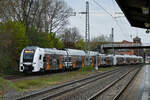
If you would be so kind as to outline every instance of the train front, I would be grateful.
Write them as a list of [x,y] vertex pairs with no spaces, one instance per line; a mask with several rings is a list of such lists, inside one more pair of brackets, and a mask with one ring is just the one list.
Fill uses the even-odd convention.
[[20,57],[20,62],[19,71],[22,72],[28,73],[35,72],[36,65],[35,58],[36,58],[35,55],[38,47],[27,47],[23,49]]

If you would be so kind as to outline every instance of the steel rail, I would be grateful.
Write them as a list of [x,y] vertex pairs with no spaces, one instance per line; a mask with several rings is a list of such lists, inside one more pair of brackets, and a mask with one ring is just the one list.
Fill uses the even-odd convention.
[[[75,84],[81,82],[83,82],[90,79],[92,79],[94,80],[92,80],[88,82],[83,84],[82,86],[86,84],[90,83],[98,79],[100,79],[106,77],[110,75],[112,75],[112,73],[118,72],[123,68],[118,68],[116,69],[102,73],[90,76],[86,78],[78,79],[80,80],[73,81],[60,85],[54,87],[44,90],[32,93],[32,94],[27,95],[17,98],[17,100],[22,100],[30,98],[28,99],[30,99],[37,96],[42,95],[49,92],[49,91],[53,91],[64,87],[70,85]],[[57,96],[61,94],[59,93],[56,94],[50,95],[42,99],[44,100],[48,98],[49,98],[53,97],[57,95]],[[66,92],[70,91],[75,88],[81,87],[81,84],[77,86],[72,88],[72,89],[65,90],[64,92]],[[94,77],[95,79],[93,79]],[[97,77],[99,78],[96,78]],[[62,91],[61,92],[62,94]]]
[[[57,97],[68,92],[86,85],[90,83],[97,81],[98,79],[101,79],[107,77],[107,76],[112,75],[114,74],[114,72],[113,73],[110,73],[103,76],[100,76],[87,82],[80,84],[74,87],[68,88],[66,90],[62,90],[62,91],[57,92],[53,94],[48,95],[48,96],[44,97],[39,100],[48,100]],[[115,72],[116,75],[116,72],[120,72],[120,71],[117,71]],[[121,70],[122,71],[122,70]]]
[[141,69],[140,67],[139,69],[135,74],[130,80],[124,88],[112,99],[114,100],[118,100],[119,98],[127,88],[137,75]]
[[138,68],[134,68],[130,70],[124,74],[118,79],[117,79],[111,83],[107,85],[107,86],[102,89],[101,89],[93,95],[87,99],[90,100],[94,100],[98,97],[104,92],[114,85],[119,81],[122,79],[131,72],[137,69]]

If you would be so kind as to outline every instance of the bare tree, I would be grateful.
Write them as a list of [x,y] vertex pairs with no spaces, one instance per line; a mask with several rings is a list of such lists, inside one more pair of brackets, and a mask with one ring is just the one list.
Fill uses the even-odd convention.
[[67,24],[68,23],[67,18],[71,16],[72,12],[72,9],[69,8],[66,3],[62,0],[49,0],[45,1],[43,0],[43,4],[45,8],[44,11],[45,15],[45,19],[48,19],[46,20],[45,21],[45,25],[46,31],[51,32],[49,33],[53,32],[54,32],[54,33],[59,31],[59,30],[63,28],[63,26]]
[[39,30],[39,31],[43,31],[51,33],[54,32],[54,33],[57,32],[63,28],[68,22],[68,18],[72,13],[71,14],[72,10],[69,6],[68,8],[67,4],[62,0],[1,0],[0,3],[0,11],[1,19],[4,23],[5,22],[9,20],[14,21],[19,21],[25,25],[26,25],[26,35],[28,32],[28,28],[32,26],[33,26]]
[[5,22],[10,21],[8,20],[15,21],[19,21],[26,26],[26,34],[28,33],[28,29],[32,24],[35,18],[36,18],[36,14],[34,13],[36,13],[39,6],[37,6],[37,2],[38,4],[39,0],[3,0],[1,1],[0,2],[0,12],[2,16],[2,21]]
[[78,29],[75,27],[73,28],[69,28],[64,30],[64,33],[60,35],[60,38],[65,42],[74,42],[75,43],[83,37],[79,34],[79,33]]
[[111,36],[106,36],[102,34],[102,35],[99,36],[92,39],[91,41],[94,42],[111,42],[112,38]]

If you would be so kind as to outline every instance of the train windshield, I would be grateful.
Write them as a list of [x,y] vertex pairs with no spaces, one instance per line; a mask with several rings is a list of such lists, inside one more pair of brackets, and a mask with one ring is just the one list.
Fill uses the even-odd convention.
[[34,55],[34,51],[29,50],[31,51],[27,50],[25,50],[23,56],[23,62],[33,62]]

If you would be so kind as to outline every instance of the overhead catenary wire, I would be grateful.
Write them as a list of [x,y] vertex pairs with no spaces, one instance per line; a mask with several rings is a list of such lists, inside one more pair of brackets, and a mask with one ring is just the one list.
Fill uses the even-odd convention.
[[[101,8],[110,16],[114,19],[115,22],[116,20],[112,14],[110,13],[101,5],[95,0],[93,0],[95,4],[96,4]],[[101,0],[99,0],[99,1],[100,1]]]
[[104,7],[100,5],[97,1],[93,0],[94,3],[96,4],[102,9],[109,15],[112,17],[113,17],[113,15],[107,11]]
[[[124,24],[125,30],[128,30],[128,28],[131,34],[132,32],[132,28],[129,23],[124,22],[125,19],[121,18],[120,21],[122,24],[123,26]],[[129,35],[131,35],[130,33]]]
[[[90,2],[91,5],[95,5],[95,2],[93,0],[91,1]],[[93,6],[97,9],[99,9],[99,6]],[[99,12],[100,14],[104,14],[106,12]],[[113,15],[112,14],[108,12],[112,17]],[[122,34],[120,37],[123,39]],[[104,6],[103,8],[105,9]],[[107,11],[107,10],[106,9],[106,11]],[[91,13],[90,12],[90,14],[91,14]],[[97,14],[97,13],[96,12],[96,14]],[[117,38],[117,37],[116,36],[116,38]]]
[[[113,12],[115,16],[115,11],[116,13],[115,8],[114,4],[115,6],[115,4],[113,0],[112,1],[112,8],[114,12]],[[115,18],[115,20],[116,20],[116,19]],[[117,23],[117,22],[116,21],[116,23]],[[118,26],[119,26],[119,25],[118,24]],[[123,28],[119,27],[122,28],[120,30]],[[115,35],[114,34],[114,36],[115,36]],[[121,36],[122,38],[122,35]]]
[[103,10],[110,16],[112,17],[118,26],[121,32],[123,32],[123,34],[127,36],[128,37],[126,33],[124,33],[124,30],[123,31],[120,25],[119,25],[117,21],[112,14],[105,9],[102,5],[95,0],[92,1],[97,5]]
[[[124,25],[123,20],[122,18],[120,19],[121,22],[122,22],[122,25],[124,25],[125,26],[125,28],[127,28],[126,25],[128,25],[130,29],[130,32],[132,33],[132,27],[131,26],[129,26],[129,23],[127,21],[125,21],[126,22],[126,25]],[[115,1],[114,0],[112,0],[112,4],[113,4],[114,9],[116,7],[114,5],[116,5]],[[129,34],[130,37],[132,34]],[[123,16],[120,16],[120,17],[123,17]],[[134,32],[137,33],[137,32]],[[125,17],[124,17],[125,18]],[[122,20],[121,19],[122,19]],[[124,20],[125,20],[125,19]],[[132,39],[131,40],[132,40]]]

